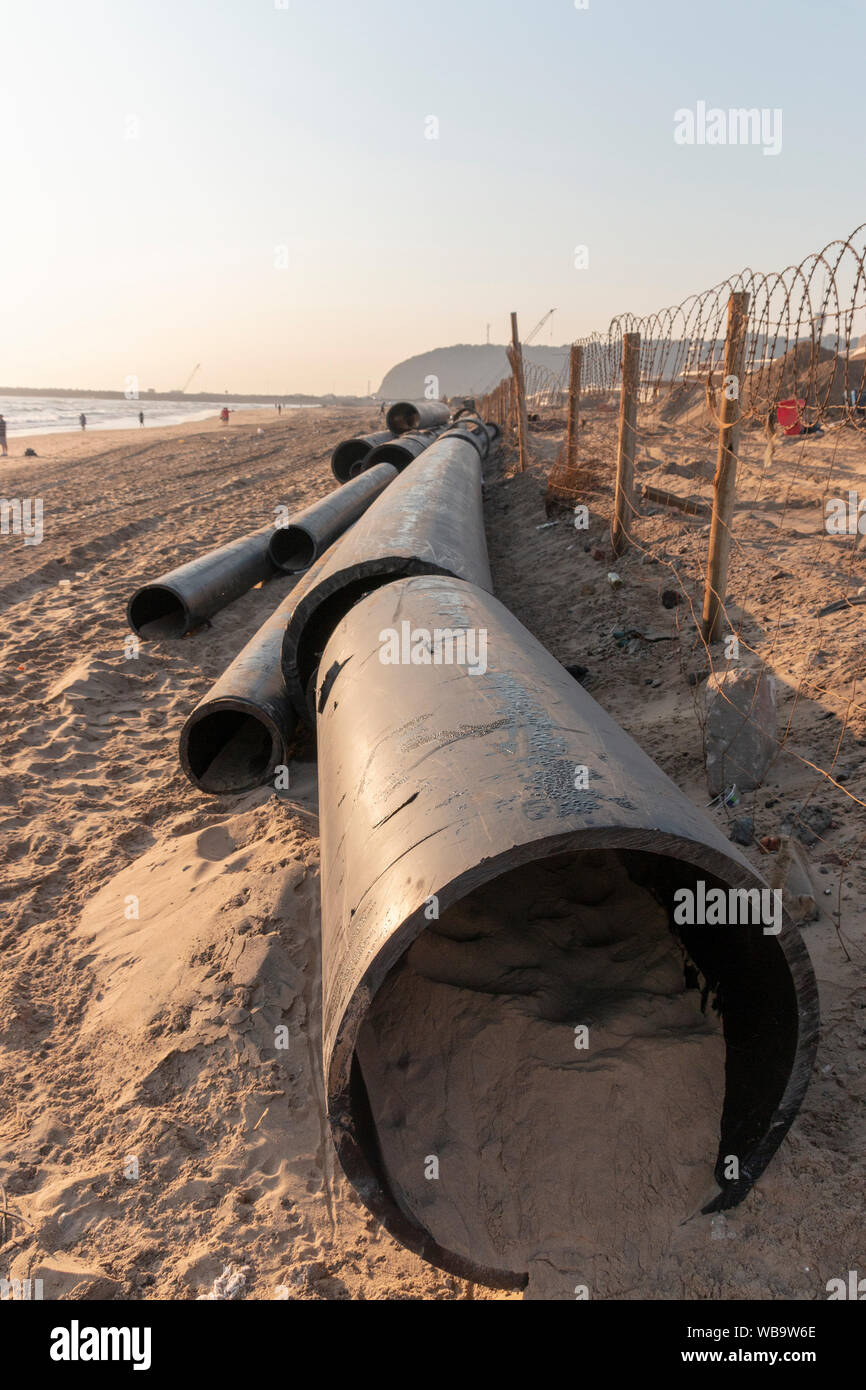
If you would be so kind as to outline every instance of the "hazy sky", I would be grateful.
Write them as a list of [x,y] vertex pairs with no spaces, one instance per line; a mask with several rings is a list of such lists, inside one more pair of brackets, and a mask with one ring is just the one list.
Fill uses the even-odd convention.
[[[524,335],[551,305],[558,311],[537,341],[561,343],[605,325],[614,313],[662,308],[744,266],[778,269],[866,220],[863,173],[864,6],[856,0],[732,0],[590,0],[586,10],[569,0],[275,0],[18,0],[5,6],[2,31],[0,219],[0,384],[123,388],[128,375],[160,390],[182,385],[197,361],[203,364],[192,389],[363,392],[399,359],[444,344],[505,340],[510,309],[518,309]],[[673,112],[707,106],[782,109],[782,153],[766,156],[760,146],[677,145]],[[589,247],[589,268],[574,269],[576,245]]]

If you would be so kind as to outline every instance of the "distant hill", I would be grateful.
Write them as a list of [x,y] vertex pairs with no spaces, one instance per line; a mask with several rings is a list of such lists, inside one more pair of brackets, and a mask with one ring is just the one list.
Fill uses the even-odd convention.
[[[510,372],[504,345],[481,345],[459,344],[426,352],[400,362],[388,370],[376,394],[387,399],[423,399],[426,393],[427,377],[437,377],[439,396],[481,394],[491,389]],[[679,375],[687,361],[696,368],[711,351],[721,352],[721,343],[675,340],[670,342],[644,343],[644,351],[651,356],[654,372],[669,380]],[[567,377],[569,348],[568,344],[557,347],[531,346],[524,349],[524,362],[541,366],[560,376]],[[753,340],[753,352],[758,358],[766,351],[782,357],[788,347],[787,342],[771,344],[763,333]],[[835,338],[822,340],[823,347],[835,347]],[[857,340],[851,339],[851,348]]]
[[[438,379],[438,396],[480,394],[493,387],[510,372],[504,345],[473,345],[462,344],[444,348],[437,348],[399,363],[390,369],[383,379],[377,394],[388,399],[424,399],[426,378],[433,376]],[[569,345],[558,347],[531,346],[524,349],[524,362],[540,365],[558,374],[567,366]]]

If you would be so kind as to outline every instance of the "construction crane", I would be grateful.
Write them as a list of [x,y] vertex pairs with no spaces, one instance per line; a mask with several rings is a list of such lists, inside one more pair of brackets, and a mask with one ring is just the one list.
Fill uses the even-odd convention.
[[181,393],[185,393],[196,374],[200,369],[201,363],[195,365],[195,366],[181,389]]
[[553,308],[546,312],[524,340],[522,345],[528,346],[533,340],[541,329],[550,318],[556,312],[557,311]]

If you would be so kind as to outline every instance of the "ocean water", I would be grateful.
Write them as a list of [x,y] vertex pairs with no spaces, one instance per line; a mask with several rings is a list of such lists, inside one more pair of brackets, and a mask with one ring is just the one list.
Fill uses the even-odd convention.
[[[136,400],[92,397],[27,396],[0,395],[0,411],[6,419],[8,436],[75,431],[80,430],[79,415],[83,412],[87,418],[87,430],[139,428],[138,413],[142,410],[145,418],[144,427],[200,421],[217,415],[224,402],[231,409],[244,411],[260,409],[273,414],[273,405],[237,402],[229,398],[222,402],[188,402],[149,400],[146,396]],[[283,405],[283,410],[308,407]]]

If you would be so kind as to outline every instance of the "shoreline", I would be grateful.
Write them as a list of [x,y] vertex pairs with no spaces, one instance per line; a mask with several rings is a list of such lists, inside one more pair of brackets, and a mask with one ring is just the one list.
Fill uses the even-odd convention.
[[39,460],[87,458],[94,453],[93,441],[97,438],[99,451],[128,445],[137,435],[149,444],[169,441],[181,442],[195,434],[221,432],[227,435],[239,429],[248,429],[252,426],[278,423],[287,417],[268,414],[261,408],[233,411],[228,424],[223,424],[217,413],[200,419],[148,426],[94,428],[22,434],[7,433],[8,457],[0,456],[0,468],[23,461],[28,464],[32,461],[23,457],[26,447],[33,447]]
[[[161,419],[157,417],[152,423],[139,424],[137,410],[126,424],[124,418],[98,423],[89,416],[86,430],[82,431],[77,421],[73,424],[48,425],[38,430],[11,425],[7,416],[7,440],[69,435],[137,432],[141,430],[151,431],[162,428],[175,428],[187,425],[204,423],[219,417],[219,410],[208,407],[202,411],[180,416],[171,416]],[[264,415],[268,418],[280,418],[271,407],[259,406],[231,407],[231,416],[257,416]]]
[[[124,432],[134,431],[138,429],[154,429],[163,426],[175,426],[187,423],[199,423],[212,417],[209,411],[198,414],[160,421],[159,424],[141,426],[136,415],[127,425],[118,421],[102,424],[88,424],[86,431],[81,431],[79,424],[43,428],[39,433],[41,437],[56,435],[87,433]],[[9,427],[7,422],[7,441],[13,438],[36,437],[32,430]]]

